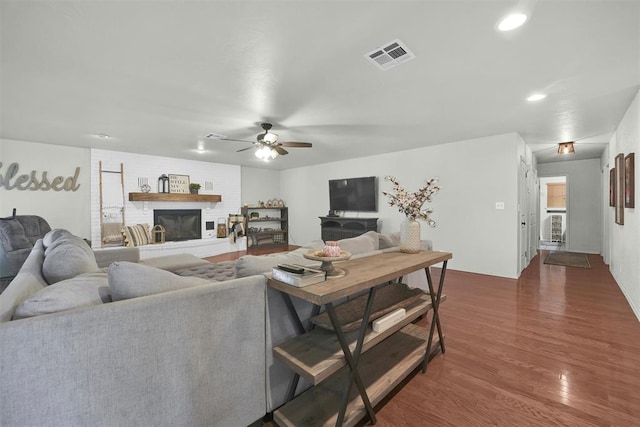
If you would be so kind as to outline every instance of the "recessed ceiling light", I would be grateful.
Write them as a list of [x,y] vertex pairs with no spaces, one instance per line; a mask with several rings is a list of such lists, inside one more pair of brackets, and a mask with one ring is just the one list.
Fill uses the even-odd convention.
[[102,133],[97,133],[93,135],[101,139],[110,139],[111,137],[110,135]]
[[546,98],[547,95],[545,94],[539,93],[538,93],[530,95],[527,99],[527,101],[532,102],[539,101]]
[[520,13],[515,13],[507,16],[500,21],[497,28],[501,31],[510,31],[515,29],[519,27],[524,24],[527,19],[527,15]]

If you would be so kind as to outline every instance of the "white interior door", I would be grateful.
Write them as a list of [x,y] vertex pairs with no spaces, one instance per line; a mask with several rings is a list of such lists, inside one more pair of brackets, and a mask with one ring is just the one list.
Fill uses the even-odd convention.
[[537,250],[539,243],[539,235],[540,235],[538,227],[539,205],[540,200],[539,191],[539,181],[537,175],[537,171],[531,169],[528,173],[529,208],[529,247],[528,251],[529,255],[529,261],[533,259],[537,254]]
[[521,158],[520,162],[518,180],[518,197],[519,239],[519,271],[521,271],[528,266],[529,262],[528,251],[529,243],[529,229],[527,224],[529,220],[528,208],[529,202],[529,195],[527,189],[527,168],[525,160]]

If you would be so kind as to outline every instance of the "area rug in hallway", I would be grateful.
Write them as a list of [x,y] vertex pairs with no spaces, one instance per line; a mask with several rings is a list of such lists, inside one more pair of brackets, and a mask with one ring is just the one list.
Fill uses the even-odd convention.
[[562,251],[554,251],[549,253],[545,259],[544,263],[547,264],[565,266],[572,267],[587,268],[591,268],[587,255],[583,253],[568,252]]

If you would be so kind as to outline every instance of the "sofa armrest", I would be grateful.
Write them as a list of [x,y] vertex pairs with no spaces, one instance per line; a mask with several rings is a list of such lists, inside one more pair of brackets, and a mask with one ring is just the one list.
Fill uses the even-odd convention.
[[94,253],[98,267],[108,267],[112,262],[121,261],[125,261],[137,263],[140,261],[140,253],[138,247],[115,247],[117,248],[98,249],[94,249]]

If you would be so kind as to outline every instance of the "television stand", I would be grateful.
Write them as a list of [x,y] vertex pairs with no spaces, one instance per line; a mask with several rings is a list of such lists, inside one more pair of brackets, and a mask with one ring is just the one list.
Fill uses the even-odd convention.
[[321,238],[325,241],[332,241],[359,236],[369,231],[377,231],[377,222],[378,218],[356,218],[340,217],[322,216],[324,217],[319,217],[321,221]]

